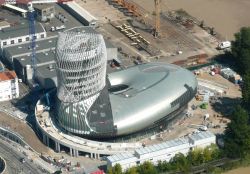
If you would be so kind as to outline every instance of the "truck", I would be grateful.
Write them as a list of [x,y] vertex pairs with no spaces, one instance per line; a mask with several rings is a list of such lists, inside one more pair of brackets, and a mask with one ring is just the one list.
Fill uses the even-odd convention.
[[55,26],[57,27],[52,26],[50,29],[50,31],[54,32],[55,31],[61,30],[67,28],[63,25],[59,26]]

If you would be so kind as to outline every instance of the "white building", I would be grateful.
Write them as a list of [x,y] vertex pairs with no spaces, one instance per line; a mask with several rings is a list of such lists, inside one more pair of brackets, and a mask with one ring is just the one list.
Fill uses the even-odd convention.
[[13,71],[5,71],[0,73],[0,101],[5,101],[20,97],[19,96],[19,92],[18,79],[16,73]]
[[122,153],[110,156],[107,159],[108,163],[108,167],[115,166],[116,164],[120,164],[121,165],[123,170],[125,170],[132,167],[137,165],[138,163],[139,165],[139,161],[137,157],[135,157],[135,155],[129,152],[125,153]]
[[143,148],[137,149],[135,151],[135,155],[139,160],[140,158],[140,163],[144,163],[146,161],[150,161],[154,164],[157,164],[159,160],[164,161],[168,161],[176,155],[174,154],[181,153],[186,154],[189,152],[190,148],[189,142],[188,139],[184,138],[181,138],[172,140],[159,144],[157,144]]
[[167,161],[167,162],[177,154],[180,153],[187,155],[189,151],[195,148],[203,148],[212,144],[216,144],[216,136],[212,133],[208,131],[204,132],[195,133],[186,138],[180,138],[164,142],[165,143],[156,144],[154,145],[141,148],[135,150],[134,154],[130,153],[118,154],[107,157],[107,165],[108,167],[112,167],[116,165],[116,164],[120,164],[123,170],[124,171],[132,167],[143,163],[146,161],[150,161],[154,164],[156,165],[159,161]]
[[[9,45],[22,44],[20,43],[26,42],[30,42],[29,27],[28,22],[26,21],[21,21],[21,23],[16,25],[4,28],[0,30],[0,47],[1,49]],[[41,23],[36,23],[35,26],[36,31],[35,38],[37,39],[46,38],[47,36],[46,30],[45,29]]]
[[216,142],[216,138],[214,134],[208,131],[203,131],[205,132],[201,132],[193,134],[189,136],[189,142],[192,146],[192,150],[194,148],[204,148],[212,144],[215,144]]

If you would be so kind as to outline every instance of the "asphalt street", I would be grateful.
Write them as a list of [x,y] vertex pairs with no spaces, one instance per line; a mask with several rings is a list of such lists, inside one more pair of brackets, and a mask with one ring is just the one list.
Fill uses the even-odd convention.
[[[2,140],[0,138],[0,156],[2,156],[5,160],[7,164],[6,174],[17,174],[21,173],[28,174],[41,174],[41,171],[37,169],[35,165],[29,160],[20,152],[13,149],[13,147],[12,147]],[[21,162],[21,159],[25,159],[25,162]]]

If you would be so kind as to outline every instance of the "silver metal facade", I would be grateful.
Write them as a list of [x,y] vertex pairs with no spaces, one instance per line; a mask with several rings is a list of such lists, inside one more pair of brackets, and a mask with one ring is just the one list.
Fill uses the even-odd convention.
[[103,37],[87,27],[79,27],[81,28],[76,28],[60,33],[59,36],[56,48],[56,58],[57,72],[58,86],[57,90],[56,113],[56,117],[59,124],[61,126],[68,131],[77,134],[89,134],[96,131],[90,127],[88,113],[91,107],[99,96],[101,90],[105,87],[106,81],[106,70],[107,56],[105,44]]
[[106,75],[106,68],[107,56],[105,44],[104,40],[101,34],[93,33],[83,30],[78,31],[76,30],[70,30],[65,32],[59,33],[59,36],[56,49],[56,62],[57,66],[58,86],[58,93],[57,95],[60,100],[66,102],[78,102],[88,98],[96,94],[103,89],[105,85]]
[[[112,112],[114,120],[114,124],[117,128],[117,135],[121,135],[133,133],[146,128],[161,120],[164,118],[168,119],[174,117],[174,113],[179,111],[184,106],[195,96],[197,88],[197,81],[193,73],[185,69],[172,64],[156,63],[151,62],[146,64],[137,65],[121,71],[114,72],[108,75],[108,78],[111,86],[116,86],[127,85],[128,87],[119,91],[113,92],[110,93],[110,100],[112,108]],[[161,121],[161,125],[167,124],[167,121]]]

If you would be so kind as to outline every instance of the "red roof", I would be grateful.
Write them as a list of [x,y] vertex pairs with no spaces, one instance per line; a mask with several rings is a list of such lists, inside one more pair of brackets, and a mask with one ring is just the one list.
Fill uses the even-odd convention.
[[0,81],[3,81],[15,79],[17,76],[15,72],[16,71],[3,71],[5,72],[0,72]]
[[103,170],[99,170],[97,171],[90,173],[92,174],[105,174]]

